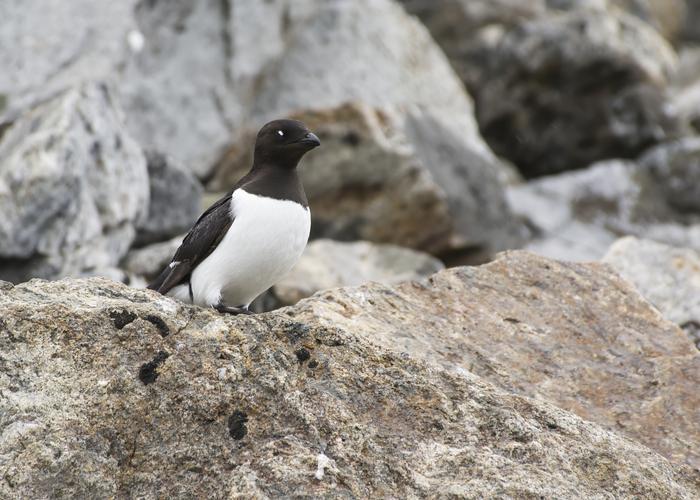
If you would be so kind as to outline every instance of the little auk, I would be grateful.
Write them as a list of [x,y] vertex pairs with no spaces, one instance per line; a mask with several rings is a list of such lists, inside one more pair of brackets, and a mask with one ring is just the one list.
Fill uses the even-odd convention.
[[226,195],[217,201],[202,214],[186,236],[171,262],[148,288],[190,303],[212,307],[222,313],[239,314],[250,314],[249,306],[256,297],[272,286],[292,268],[301,255],[307,243],[310,231],[310,213],[306,196],[296,168],[305,153],[320,145],[319,139],[303,123],[293,120],[275,120],[262,127],[256,138],[252,168]]

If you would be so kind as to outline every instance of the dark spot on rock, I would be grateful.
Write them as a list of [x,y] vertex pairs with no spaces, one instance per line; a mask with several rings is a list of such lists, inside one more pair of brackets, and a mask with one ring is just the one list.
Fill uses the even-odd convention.
[[355,147],[360,143],[360,136],[354,131],[350,131],[342,137],[342,141],[346,144]]
[[149,322],[153,324],[157,329],[162,337],[166,337],[171,333],[167,325],[160,317],[153,315],[147,315],[144,319]]
[[444,430],[444,426],[441,422],[437,421],[433,422],[433,427],[438,430]]
[[166,351],[159,351],[153,359],[153,360],[140,366],[138,377],[146,385],[154,383],[158,376],[157,368],[170,356]]
[[520,320],[513,318],[508,317],[503,319],[504,322],[514,323],[515,324],[520,323]]
[[127,325],[134,321],[137,317],[136,314],[126,310],[116,311],[118,310],[114,310],[109,312],[109,316],[113,321],[115,327],[119,330],[123,329]]
[[287,325],[285,329],[285,332],[290,342],[293,343],[297,342],[308,334],[311,328],[303,323],[298,322],[294,322]]
[[311,360],[308,365],[309,368],[314,369],[318,367],[318,361],[315,360]]
[[301,348],[297,350],[296,349],[295,354],[300,364],[302,364],[310,358],[310,354],[308,350],[305,348]]
[[238,440],[242,439],[247,434],[247,430],[246,423],[248,422],[248,418],[246,413],[241,411],[236,411],[228,418],[228,430],[230,435],[233,439]]

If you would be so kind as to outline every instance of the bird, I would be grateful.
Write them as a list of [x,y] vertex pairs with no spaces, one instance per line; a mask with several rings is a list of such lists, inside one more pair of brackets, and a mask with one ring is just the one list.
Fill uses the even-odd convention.
[[252,166],[249,172],[238,181],[228,193],[210,206],[199,218],[187,234],[168,265],[147,288],[189,303],[213,308],[222,314],[251,314],[250,305],[255,298],[272,286],[290,270],[302,255],[309,238],[311,222],[309,206],[297,168],[304,154],[321,145],[319,138],[300,121],[287,119],[272,121],[264,125],[256,136]]

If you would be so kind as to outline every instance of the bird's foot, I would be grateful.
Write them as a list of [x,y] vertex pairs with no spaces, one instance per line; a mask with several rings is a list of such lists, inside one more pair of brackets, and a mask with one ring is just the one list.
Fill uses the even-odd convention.
[[237,307],[227,306],[223,304],[218,304],[213,306],[218,312],[227,314],[236,315],[242,314],[245,315],[251,315],[254,313],[248,309],[244,307]]

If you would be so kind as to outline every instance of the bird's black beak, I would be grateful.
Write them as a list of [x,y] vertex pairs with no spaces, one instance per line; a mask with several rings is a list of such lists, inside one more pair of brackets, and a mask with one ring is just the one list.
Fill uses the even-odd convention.
[[308,132],[299,142],[305,145],[311,149],[312,149],[321,145],[320,140],[314,133]]

